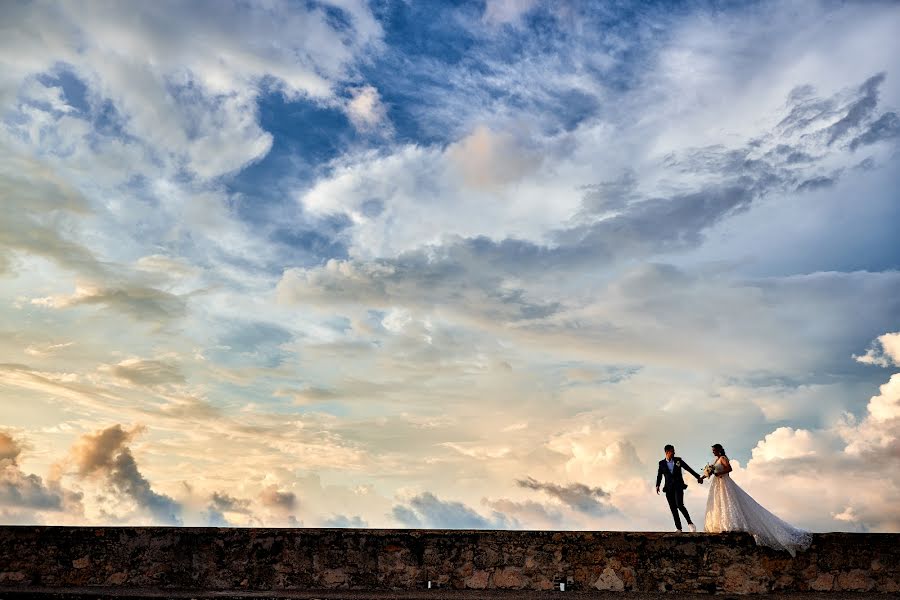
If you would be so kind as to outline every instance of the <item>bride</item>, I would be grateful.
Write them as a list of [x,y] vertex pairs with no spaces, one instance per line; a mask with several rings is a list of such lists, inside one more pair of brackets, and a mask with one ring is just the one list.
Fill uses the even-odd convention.
[[810,533],[792,526],[765,509],[731,479],[729,473],[733,470],[721,444],[714,444],[711,449],[716,459],[701,479],[710,477],[709,471],[713,474],[708,497],[705,520],[705,531],[711,533],[731,531],[744,531],[750,533],[758,544],[787,551],[794,557],[797,550],[806,550],[813,540]]

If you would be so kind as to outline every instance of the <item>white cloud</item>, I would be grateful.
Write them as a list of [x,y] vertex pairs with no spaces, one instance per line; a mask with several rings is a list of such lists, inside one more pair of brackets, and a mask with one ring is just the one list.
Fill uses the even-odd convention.
[[383,123],[386,117],[386,109],[376,88],[369,85],[351,89],[352,98],[347,105],[347,113],[355,127],[361,131],[370,131]]
[[63,342],[57,343],[44,344],[40,346],[35,345],[31,345],[25,348],[24,352],[31,356],[42,358],[53,356],[61,350],[74,345],[74,342]]
[[585,425],[578,429],[560,433],[548,441],[547,445],[549,449],[565,457],[565,472],[568,480],[611,488],[626,480],[632,479],[635,473],[648,470],[638,456],[634,447],[628,440],[621,439],[621,434],[610,431],[605,431],[596,425]]
[[[348,37],[330,27],[322,10],[290,11],[279,3],[242,14],[241,7],[222,4],[215,11],[187,10],[173,24],[165,2],[141,7],[141,19],[116,6],[102,9],[88,3],[55,7],[38,4],[21,7],[20,22],[41,30],[40,37],[7,38],[5,56],[30,54],[33,60],[15,65],[13,73],[43,73],[61,62],[74,68],[96,100],[110,99],[117,109],[124,130],[152,148],[154,153],[207,178],[230,172],[267,153],[272,139],[257,123],[255,101],[263,78],[272,77],[287,95],[306,95],[326,101],[333,98],[332,81],[346,73],[347,64],[361,47],[378,42],[379,31],[359,7],[352,8],[357,36]],[[54,19],[58,25],[48,29],[43,26]],[[293,35],[298,29],[307,32],[302,36]],[[41,95],[58,93],[48,90]]]
[[[880,386],[880,394],[871,397],[867,408],[872,425],[883,424],[889,425],[900,419],[900,374],[894,374],[887,383]],[[884,434],[875,438],[883,443],[890,443],[894,434],[885,432]],[[855,443],[850,445],[855,448]]]
[[483,17],[484,21],[494,24],[514,23],[537,4],[537,0],[487,0]]
[[781,427],[765,437],[752,451],[752,460],[762,462],[777,460],[787,460],[799,458],[827,457],[834,448],[832,445],[825,444],[811,431],[800,429],[793,429],[789,427]]
[[440,445],[451,449],[467,457],[477,460],[490,460],[502,458],[506,456],[510,453],[510,448],[506,447],[498,447],[494,448],[488,447],[484,447],[468,444],[465,445],[452,442],[445,442]]
[[864,355],[859,356],[853,355],[854,359],[861,363],[888,367],[892,365],[896,366],[900,366],[900,332],[895,332],[882,335],[878,337]]
[[507,183],[514,182],[539,168],[541,158],[536,151],[527,149],[527,142],[507,133],[496,133],[483,126],[479,126],[468,136],[450,146],[447,150],[447,158],[461,173],[463,181],[470,187],[491,189]]

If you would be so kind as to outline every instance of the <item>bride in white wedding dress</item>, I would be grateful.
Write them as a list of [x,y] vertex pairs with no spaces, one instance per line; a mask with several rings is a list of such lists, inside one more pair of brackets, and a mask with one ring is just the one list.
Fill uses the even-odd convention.
[[796,528],[782,520],[764,508],[732,480],[729,474],[732,468],[723,448],[719,443],[712,447],[716,461],[712,463],[714,475],[710,485],[705,518],[705,532],[714,533],[733,531],[742,531],[750,533],[758,544],[781,550],[786,550],[794,557],[797,550],[806,550],[812,542],[812,536],[809,532]]

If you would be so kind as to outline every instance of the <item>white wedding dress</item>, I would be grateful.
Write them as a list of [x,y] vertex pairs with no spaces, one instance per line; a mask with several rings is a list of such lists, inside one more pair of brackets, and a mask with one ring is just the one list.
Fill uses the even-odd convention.
[[[750,533],[758,544],[781,550],[785,550],[795,557],[796,550],[805,550],[811,545],[812,535],[807,531],[793,527],[764,508],[732,480],[728,472],[723,475],[711,477],[705,520],[705,532],[712,533],[742,531]],[[725,467],[717,460],[714,466],[716,473],[721,473]]]

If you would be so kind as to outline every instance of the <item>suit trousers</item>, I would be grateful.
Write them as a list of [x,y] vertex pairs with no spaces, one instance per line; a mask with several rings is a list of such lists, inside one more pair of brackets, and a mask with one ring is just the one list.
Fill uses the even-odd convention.
[[682,530],[682,524],[679,515],[679,511],[683,514],[689,525],[693,522],[684,504],[684,490],[680,485],[673,482],[670,487],[678,488],[674,490],[667,489],[665,494],[673,516],[677,530]]

